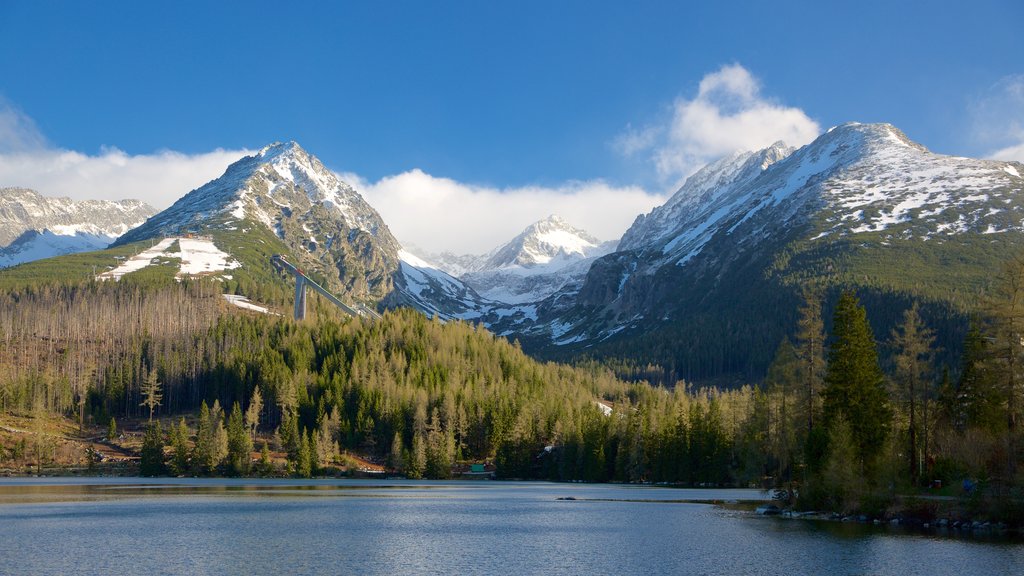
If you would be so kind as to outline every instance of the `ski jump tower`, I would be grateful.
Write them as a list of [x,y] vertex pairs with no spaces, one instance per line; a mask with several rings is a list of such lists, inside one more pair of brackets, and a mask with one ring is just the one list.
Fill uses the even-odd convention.
[[296,289],[294,303],[294,320],[304,320],[306,313],[306,292],[307,285],[319,293],[330,302],[352,317],[361,317],[371,319],[378,319],[382,318],[377,312],[362,304],[357,304],[353,306],[349,306],[304,274],[302,270],[292,264],[282,255],[278,254],[271,257],[271,263],[280,271],[284,271],[293,275],[296,280]]

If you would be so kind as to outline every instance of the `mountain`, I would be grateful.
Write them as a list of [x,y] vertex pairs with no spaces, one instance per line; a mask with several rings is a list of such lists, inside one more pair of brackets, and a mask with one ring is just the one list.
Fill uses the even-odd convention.
[[557,292],[574,279],[581,279],[594,259],[612,251],[616,243],[603,243],[585,231],[574,227],[558,216],[552,215],[527,227],[521,234],[477,261],[473,268],[458,277],[486,299],[515,304],[539,301]]
[[0,267],[8,266],[63,254],[102,249],[129,230],[141,224],[156,211],[138,200],[104,201],[77,201],[66,198],[52,198],[43,196],[36,191],[20,188],[0,188]]
[[[352,188],[296,143],[288,142],[268,145],[255,154],[231,164],[222,176],[188,193],[168,208],[117,240],[118,245],[154,238],[186,234],[211,236],[220,248],[230,253],[246,267],[269,270],[268,254],[278,251],[290,253],[307,272],[322,278],[329,288],[355,300],[376,302],[394,290],[393,277],[398,270],[398,253],[400,246],[376,211]],[[259,251],[246,256],[256,243],[262,244]]]
[[855,289],[876,306],[881,338],[909,300],[920,299],[933,308],[932,321],[961,322],[1012,249],[1024,245],[1024,165],[933,154],[889,124],[850,124],[835,127],[797,151],[779,143],[759,152],[740,154],[715,162],[693,175],[669,201],[637,220],[621,239],[618,251],[595,260],[576,296],[568,302],[554,298],[539,306],[539,319],[522,342],[537,353],[558,357],[581,353],[658,363],[689,379],[754,378],[761,376],[782,336],[791,335],[801,286],[812,284],[824,287],[831,299],[839,289]]
[[574,359],[584,356],[625,361],[617,366],[662,366],[666,382],[678,378],[701,382],[751,381],[761,378],[781,340],[792,334],[802,291],[809,286],[820,288],[826,300],[825,316],[841,290],[855,290],[869,309],[877,337],[883,341],[910,301],[919,302],[926,321],[947,339],[939,344],[953,357],[969,316],[1004,261],[1024,243],[1024,164],[935,155],[889,124],[848,124],[833,128],[808,145],[795,150],[779,142],[763,150],[732,155],[698,170],[665,204],[638,218],[614,249],[555,217],[540,221],[484,257],[445,257],[438,265],[402,249],[381,218],[355,191],[295,143],[273,144],[229,166],[224,175],[195,190],[119,239],[113,248],[43,269],[19,269],[20,283],[75,268],[75,278],[97,269],[111,278],[159,263],[177,266],[176,275],[217,273],[227,291],[278,304],[290,298],[291,281],[270,268],[270,255],[284,254],[318,281],[345,298],[386,308],[410,306],[428,315],[480,322],[499,335],[518,339],[525,350],[543,358]]

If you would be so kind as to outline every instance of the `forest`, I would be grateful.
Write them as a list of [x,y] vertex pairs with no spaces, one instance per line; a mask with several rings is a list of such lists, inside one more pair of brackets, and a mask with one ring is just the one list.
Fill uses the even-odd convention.
[[[981,303],[965,339],[958,365],[940,364],[936,330],[923,323],[917,304],[911,303],[891,334],[873,335],[866,308],[851,291],[830,298],[821,287],[805,286],[796,332],[779,343],[765,380],[728,389],[696,388],[682,381],[666,387],[622,380],[608,367],[592,360],[571,365],[535,362],[514,343],[465,322],[443,323],[407,309],[388,312],[378,321],[343,318],[328,307],[316,306],[306,322],[230,309],[219,296],[223,287],[209,280],[51,283],[13,287],[0,296],[0,414],[29,418],[64,417],[86,427],[114,428],[132,421],[147,426],[142,452],[142,473],[192,475],[311,475],[335,473],[353,456],[381,463],[388,472],[412,478],[448,478],[467,463],[491,463],[501,478],[634,482],[774,488],[803,508],[848,511],[884,508],[894,497],[941,485],[959,495],[968,490],[1008,518],[1023,519],[1019,393],[1024,349],[1024,260],[1011,260]],[[0,465],[35,449],[37,461],[48,456],[42,446],[0,446]],[[286,466],[277,466],[267,457],[270,451],[286,453]]]

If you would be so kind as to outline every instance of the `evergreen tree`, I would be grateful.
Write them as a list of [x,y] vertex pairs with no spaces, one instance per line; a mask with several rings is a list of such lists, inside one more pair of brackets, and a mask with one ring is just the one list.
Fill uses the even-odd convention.
[[252,443],[251,437],[245,424],[239,404],[235,402],[228,420],[227,433],[228,446],[227,455],[229,464],[234,474],[239,475],[245,475],[249,473],[251,461]]
[[829,452],[822,475],[825,503],[829,509],[840,512],[848,512],[856,510],[858,497],[862,490],[861,470],[857,464],[859,457],[858,450],[853,439],[853,433],[845,417],[840,413],[830,425],[829,436]]
[[[223,411],[219,410],[215,411],[211,408],[212,444],[212,453],[211,451],[212,465],[211,472],[222,464],[227,458],[229,451],[229,438],[222,417]],[[216,413],[219,417],[214,420],[213,416]],[[215,406],[218,404],[215,399]]]
[[150,369],[147,374],[141,389],[143,400],[140,405],[149,408],[149,421],[152,422],[153,415],[155,408],[161,406],[163,395],[161,385],[157,373],[155,369]]
[[427,429],[426,444],[426,464],[424,474],[427,478],[438,479],[445,479],[451,476],[452,457],[454,450],[454,442],[449,432],[444,429],[438,410],[434,409]]
[[265,477],[270,475],[273,471],[273,464],[270,458],[270,453],[268,444],[266,440],[264,440],[262,445],[259,463],[259,474]]
[[214,432],[212,424],[210,410],[204,400],[201,405],[200,412],[197,424],[196,439],[193,454],[192,462],[194,469],[197,474],[202,474],[211,473],[214,469],[216,465],[214,458],[215,451],[214,442]]
[[401,435],[399,432],[395,432],[393,438],[389,455],[389,464],[392,469],[399,473],[401,473],[404,469],[403,447]]
[[245,423],[250,435],[250,438],[254,443],[256,435],[256,430],[260,422],[260,417],[263,407],[263,400],[259,385],[255,386],[247,409],[245,415]]
[[423,477],[427,467],[427,455],[426,442],[423,434],[416,433],[413,437],[412,445],[409,456],[405,459],[406,461],[405,473],[408,478],[417,479]]
[[972,321],[964,340],[961,358],[961,371],[955,387],[951,389],[947,388],[943,401],[944,410],[948,419],[958,432],[963,432],[969,428],[979,427],[994,432],[1003,431],[1005,422],[1002,418],[1002,396],[996,388],[989,360],[991,356],[988,343],[977,322]]
[[833,339],[829,352],[825,379],[824,402],[824,420],[829,427],[843,417],[849,426],[852,439],[860,466],[866,473],[871,471],[876,458],[883,447],[889,431],[892,415],[883,375],[878,363],[876,344],[864,309],[852,293],[846,292],[839,298],[833,320]]
[[337,458],[340,452],[340,448],[336,438],[339,427],[337,410],[335,407],[330,415],[326,414],[321,416],[320,424],[314,436],[316,461],[318,467],[324,467],[333,464]]
[[921,454],[919,442],[919,428],[923,420],[924,436],[928,433],[928,422],[919,412],[927,413],[927,405],[930,395],[932,347],[935,340],[934,332],[922,325],[916,302],[912,307],[905,312],[902,325],[892,331],[891,345],[897,353],[894,359],[899,396],[905,404],[908,419],[907,430],[907,467],[912,484],[918,485],[923,463],[928,454]]
[[303,430],[300,434],[301,439],[299,443],[299,448],[294,465],[296,475],[303,478],[310,478],[313,474],[313,456],[311,446],[310,436]]
[[171,437],[172,453],[171,462],[172,472],[176,475],[182,475],[188,472],[188,451],[187,442],[190,436],[190,432],[183,416],[177,426],[172,426],[171,431]]
[[1006,264],[994,287],[993,293],[986,303],[987,312],[991,320],[991,330],[992,342],[990,362],[997,387],[1005,403],[1004,415],[1006,446],[1006,478],[1012,478],[1016,475],[1018,440],[1017,422],[1019,407],[1019,397],[1024,365],[1024,255],[1018,255]]
[[145,429],[141,451],[140,464],[140,475],[145,476],[157,476],[165,474],[164,457],[164,443],[163,436],[159,422],[150,422]]
[[116,439],[118,434],[116,420],[114,417],[111,417],[108,427],[106,438],[108,442],[112,442]]
[[803,429],[800,422],[795,422],[795,412],[794,399],[799,399],[802,368],[802,364],[797,351],[788,338],[784,338],[777,351],[772,363],[769,367],[765,380],[765,388],[777,406],[776,431],[771,440],[771,450],[776,463],[775,478],[780,482],[784,479],[788,481],[792,480],[792,470],[797,450],[796,429]]
[[801,372],[804,390],[803,410],[805,414],[806,428],[808,435],[814,427],[815,416],[818,409],[818,398],[822,385],[822,380],[825,370],[825,332],[821,309],[821,295],[818,290],[811,288],[804,288],[804,304],[799,310],[796,338],[796,352],[802,364]]

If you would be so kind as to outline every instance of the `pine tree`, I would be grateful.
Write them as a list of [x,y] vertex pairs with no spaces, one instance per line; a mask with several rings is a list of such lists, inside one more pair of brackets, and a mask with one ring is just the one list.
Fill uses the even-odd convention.
[[112,442],[116,439],[118,434],[116,420],[114,417],[111,417],[108,427],[106,438],[108,442]]
[[990,362],[1000,394],[1005,400],[1006,474],[1009,479],[1015,477],[1017,465],[1017,423],[1021,382],[1024,369],[1024,255],[1018,255],[1006,264],[994,287],[993,293],[986,304],[987,312],[991,320],[992,345]]
[[172,472],[177,475],[182,475],[188,472],[188,452],[187,443],[190,433],[183,416],[177,426],[172,426],[171,438],[172,452],[172,457],[171,462]]
[[235,402],[228,420],[227,432],[228,448],[228,462],[234,474],[241,475],[249,474],[252,448],[252,440],[244,422],[239,404]]
[[892,415],[883,375],[879,366],[875,341],[864,309],[852,293],[847,292],[842,295],[837,304],[833,320],[833,340],[829,352],[825,379],[824,402],[824,420],[829,427],[842,416],[849,426],[860,466],[864,472],[871,472],[877,456],[884,446],[890,427]]
[[159,421],[149,423],[146,427],[144,434],[140,460],[140,475],[145,476],[157,476],[165,474],[163,446],[164,447],[163,436]]
[[821,309],[821,294],[814,288],[804,288],[804,305],[800,308],[796,337],[796,351],[802,365],[802,378],[804,390],[803,409],[805,413],[807,434],[814,428],[814,422],[823,375],[825,371],[825,332]]
[[273,464],[270,459],[270,453],[268,444],[266,440],[264,440],[262,445],[259,463],[259,474],[265,477],[270,475],[273,471]]
[[427,453],[426,442],[423,434],[416,433],[413,437],[412,445],[409,456],[405,459],[406,461],[405,473],[408,478],[417,479],[423,477],[427,466]]
[[155,408],[161,406],[161,402],[163,397],[161,390],[161,384],[155,369],[150,369],[140,390],[144,398],[140,405],[149,408],[149,421],[152,422],[153,415]]
[[979,328],[977,321],[972,321],[964,340],[961,358],[961,371],[955,387],[947,390],[944,399],[944,408],[949,419],[957,431],[964,432],[967,428],[978,427],[994,432],[1001,432],[1004,428],[1005,422],[1002,418],[1001,400],[1002,396],[996,388],[994,380],[994,366],[992,366],[990,348],[986,338]]
[[215,399],[214,406],[211,410],[212,444],[212,449],[211,456],[212,462],[211,473],[224,462],[228,455],[229,451],[229,441],[228,436],[223,419],[223,410],[220,409],[219,402]]
[[297,456],[295,463],[295,472],[297,476],[304,478],[310,478],[313,474],[313,456],[309,434],[304,430],[300,433],[301,439]]
[[794,409],[793,400],[798,397],[803,365],[797,351],[788,338],[784,338],[777,351],[772,363],[769,367],[765,380],[765,388],[778,403],[777,431],[772,440],[772,450],[777,461],[776,478],[781,481],[782,479],[791,480],[792,468],[797,445],[794,429]]
[[246,426],[249,430],[250,438],[254,443],[255,440],[256,430],[260,422],[260,417],[263,407],[263,400],[259,385],[255,386],[247,409],[245,415],[245,422]]
[[[935,340],[934,332],[922,325],[916,302],[912,307],[905,312],[903,324],[892,331],[891,344],[896,351],[894,361],[899,392],[906,405],[908,419],[907,438],[908,442],[907,461],[911,482],[915,485],[919,482],[923,461],[929,455],[920,453],[918,430],[920,423],[923,418],[919,418],[919,409],[923,408],[926,416],[930,392],[932,347]],[[927,438],[928,424],[925,418],[923,435]]]
[[209,408],[204,400],[201,405],[199,418],[197,424],[196,438],[192,461],[195,472],[200,474],[212,472],[216,465],[214,461],[214,435]]
[[389,464],[392,469],[399,473],[401,473],[404,469],[403,446],[401,434],[399,432],[395,432],[391,445],[389,457]]

